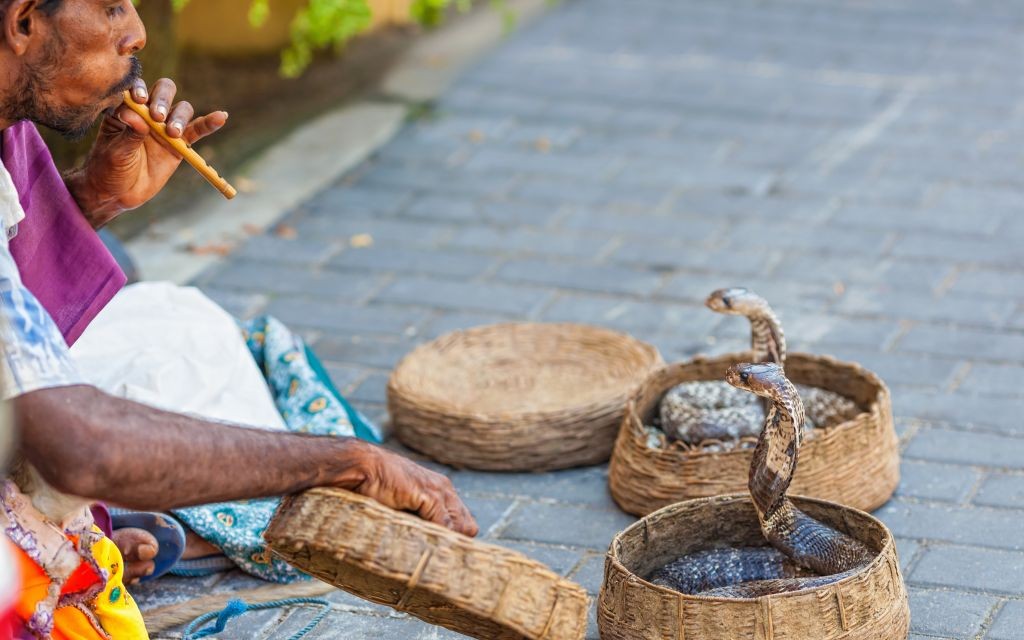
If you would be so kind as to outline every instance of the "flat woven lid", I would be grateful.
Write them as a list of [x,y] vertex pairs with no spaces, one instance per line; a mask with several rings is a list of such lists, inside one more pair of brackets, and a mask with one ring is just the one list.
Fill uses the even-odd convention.
[[498,420],[540,413],[573,411],[618,400],[636,388],[659,358],[655,348],[624,334],[589,325],[526,323],[493,325],[455,332],[416,349],[402,361],[392,376],[391,388],[402,395],[403,401],[427,407],[436,412],[470,415]]
[[285,499],[264,535],[273,552],[301,570],[364,599],[395,608],[429,622],[477,638],[492,640],[582,640],[586,631],[589,600],[583,588],[559,576],[544,565],[508,549],[476,541],[405,513],[393,511],[374,501],[343,490],[321,488]]

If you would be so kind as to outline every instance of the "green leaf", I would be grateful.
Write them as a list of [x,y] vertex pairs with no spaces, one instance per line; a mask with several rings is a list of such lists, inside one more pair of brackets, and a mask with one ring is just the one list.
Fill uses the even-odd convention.
[[339,51],[346,42],[369,26],[372,19],[371,12],[366,0],[309,0],[309,5],[297,13],[291,26],[292,44],[282,53],[281,72],[287,77],[297,77],[311,62],[315,50],[333,47]]
[[269,0],[253,0],[249,10],[248,17],[249,23],[255,28],[262,27],[266,22],[270,14]]

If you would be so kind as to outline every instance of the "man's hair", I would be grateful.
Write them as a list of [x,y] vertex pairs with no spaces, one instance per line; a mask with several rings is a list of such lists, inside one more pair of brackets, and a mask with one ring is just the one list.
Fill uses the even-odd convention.
[[[63,2],[63,0],[42,0],[39,2],[38,9],[42,12],[51,15],[58,9]],[[6,10],[13,0],[0,0],[0,18],[5,14]]]

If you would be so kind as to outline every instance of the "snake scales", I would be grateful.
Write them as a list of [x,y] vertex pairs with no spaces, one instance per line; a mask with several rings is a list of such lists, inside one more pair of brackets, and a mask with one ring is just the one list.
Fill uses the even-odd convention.
[[[696,444],[708,441],[731,442],[737,443],[743,439],[756,437],[765,417],[765,403],[760,399],[721,381],[700,381],[680,384],[669,391],[661,402],[659,415],[661,428],[670,439]],[[729,288],[713,292],[706,301],[708,308],[719,313],[747,317],[751,327],[751,343],[755,363],[770,362],[784,366],[787,354],[786,339],[778,318],[766,300],[752,291],[742,288]],[[854,402],[836,393],[815,387],[799,386],[798,390],[806,409],[807,418],[802,426],[810,435],[815,427],[826,427],[855,417],[860,411]]]
[[746,598],[823,586],[837,581],[860,570],[872,561],[874,554],[860,542],[816,520],[797,508],[786,495],[797,466],[804,419],[804,407],[797,390],[776,363],[734,365],[726,374],[726,381],[735,388],[768,400],[769,406],[753,457],[748,484],[762,532],[771,547],[719,548],[688,554],[658,569],[650,578],[653,583],[688,594],[719,597]]

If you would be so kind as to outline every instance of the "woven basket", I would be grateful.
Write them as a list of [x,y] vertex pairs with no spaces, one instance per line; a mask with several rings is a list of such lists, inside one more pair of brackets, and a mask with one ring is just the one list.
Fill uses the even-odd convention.
[[[819,432],[803,443],[792,491],[844,504],[865,511],[873,511],[889,500],[899,483],[899,454],[888,388],[877,376],[856,364],[841,362],[830,357],[793,353],[786,359],[786,373],[791,382],[825,388],[850,398],[865,410],[855,418]],[[751,355],[740,353],[714,358],[701,358],[668,366],[652,374],[636,397],[629,402],[609,469],[610,490],[617,503],[627,512],[641,516],[682,500],[746,492],[752,453],[750,449],[713,453],[686,447],[680,443],[656,450],[647,446],[643,423],[650,423],[664,394],[678,383],[702,380],[721,380],[730,365],[747,360]]]
[[399,364],[388,382],[388,407],[397,437],[407,446],[443,463],[460,468],[499,471],[543,471],[598,464],[609,459],[628,399],[634,394],[650,372],[663,363],[655,348],[626,335],[595,327],[575,324],[501,324],[452,333],[416,349]]
[[492,640],[581,640],[586,633],[589,600],[583,588],[560,577],[542,564],[508,549],[481,543],[405,513],[396,512],[366,498],[338,489],[316,489],[285,499],[264,535],[273,552],[295,567],[359,597],[406,612],[421,619],[473,637]]
[[598,621],[602,640],[906,640],[909,633],[909,606],[893,538],[883,524],[867,514],[829,502],[795,497],[794,502],[810,515],[858,539],[879,554],[873,562],[861,572],[826,587],[745,600],[689,596],[651,584],[640,577],[688,552],[724,545],[748,546],[765,544],[749,495],[733,495],[683,502],[661,510],[636,523],[614,539],[606,558],[604,582],[598,606]]

